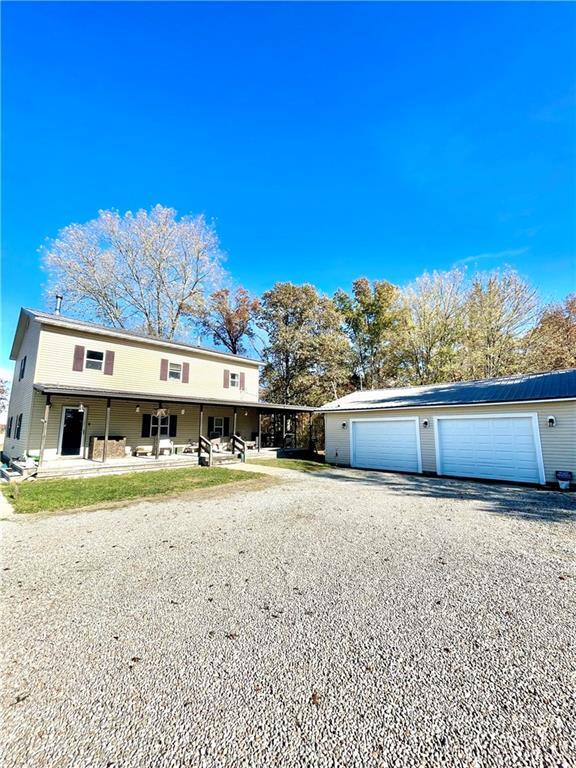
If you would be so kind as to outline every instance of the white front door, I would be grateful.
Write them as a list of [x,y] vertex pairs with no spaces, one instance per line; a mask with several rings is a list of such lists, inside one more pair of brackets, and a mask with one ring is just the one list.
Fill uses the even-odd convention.
[[421,465],[418,423],[416,418],[399,418],[351,420],[351,466],[360,468],[388,470],[406,472],[422,472]]
[[507,414],[502,416],[455,417],[440,417],[436,418],[437,474],[538,483],[544,483],[537,419],[532,414],[520,415]]
[[79,407],[71,407],[65,406],[62,411],[61,427],[60,431],[59,452],[60,456],[80,456],[83,452],[85,423],[86,409],[81,411]]

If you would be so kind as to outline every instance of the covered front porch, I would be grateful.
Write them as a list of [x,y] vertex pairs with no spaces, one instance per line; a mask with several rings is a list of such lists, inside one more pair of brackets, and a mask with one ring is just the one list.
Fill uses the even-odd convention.
[[202,464],[208,466],[233,461],[245,461],[249,455],[285,447],[312,450],[312,421],[313,409],[300,406],[288,406],[259,402],[218,401],[205,398],[162,398],[146,393],[106,392],[81,388],[66,388],[55,385],[36,385],[29,436],[27,457],[36,464],[36,477],[49,477],[78,474],[93,474]]

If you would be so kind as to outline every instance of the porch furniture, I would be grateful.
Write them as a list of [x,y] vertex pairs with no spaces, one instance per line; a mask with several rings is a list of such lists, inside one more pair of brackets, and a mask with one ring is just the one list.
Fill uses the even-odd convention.
[[152,455],[153,448],[154,447],[150,446],[141,445],[136,447],[134,450],[134,454],[135,456],[146,455]]
[[190,441],[188,443],[182,444],[173,444],[174,454],[188,454],[197,453],[198,449],[198,443]]
[[230,449],[230,439],[226,437],[224,438],[220,437],[216,437],[211,439],[210,441],[213,447],[213,450],[215,453],[229,451]]
[[173,441],[168,438],[163,438],[159,440],[159,454],[163,454],[167,453],[172,454],[174,451],[174,445]]
[[[106,454],[107,458],[117,458],[125,456],[126,440],[125,436],[112,435],[108,437],[107,444],[107,450]],[[95,460],[102,460],[104,448],[104,435],[99,435],[90,437],[89,450],[89,458]]]

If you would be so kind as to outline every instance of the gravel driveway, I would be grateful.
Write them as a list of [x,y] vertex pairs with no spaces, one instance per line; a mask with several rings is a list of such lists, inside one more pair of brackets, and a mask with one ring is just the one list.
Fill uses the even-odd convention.
[[344,470],[328,470],[317,475],[282,473],[283,483],[256,490],[229,487],[183,499],[148,502],[117,509],[3,522],[4,631],[3,640],[4,768],[113,766],[163,768],[210,766],[566,766],[576,765],[575,680],[575,499],[558,493]]

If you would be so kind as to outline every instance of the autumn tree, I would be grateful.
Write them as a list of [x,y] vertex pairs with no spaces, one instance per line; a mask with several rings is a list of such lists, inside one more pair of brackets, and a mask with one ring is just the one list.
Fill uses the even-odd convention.
[[222,275],[222,256],[215,228],[201,216],[178,216],[174,209],[157,205],[149,211],[128,212],[122,215],[115,211],[101,210],[96,218],[86,223],[67,226],[43,250],[43,261],[48,274],[47,296],[63,295],[67,310],[81,317],[105,323],[113,327],[138,329],[157,337],[172,339],[183,330],[184,314],[200,319],[204,310],[206,295],[220,286]]
[[570,294],[562,303],[549,305],[541,313],[536,326],[526,335],[526,366],[529,370],[538,371],[558,370],[567,368],[576,367],[576,294]]
[[6,410],[8,404],[8,400],[9,384],[8,380],[0,379],[0,414]]
[[402,299],[406,320],[401,332],[400,340],[401,350],[400,383],[421,385],[453,380],[457,370],[457,362],[463,329],[463,312],[465,300],[464,273],[458,269],[446,272],[424,273],[402,291]]
[[221,289],[213,293],[208,300],[206,308],[201,317],[201,326],[204,331],[211,334],[214,344],[224,346],[234,354],[241,354],[246,351],[243,339],[254,340],[255,333],[253,324],[259,310],[259,302],[257,298],[252,298],[244,288],[237,288],[233,294],[229,289]]
[[354,373],[368,389],[390,385],[396,378],[400,361],[397,336],[403,321],[404,311],[400,301],[400,293],[397,287],[385,280],[377,280],[371,283],[365,278],[359,278],[353,282],[351,295],[342,290],[336,292],[334,301],[343,318],[343,324],[352,345]]
[[498,377],[516,373],[524,369],[523,348],[523,337],[531,327],[536,317],[538,303],[536,291],[513,270],[507,270],[474,275],[464,303],[464,325],[459,377],[465,379],[477,379]]
[[328,297],[320,295],[314,286],[307,284],[298,286],[290,283],[278,283],[262,296],[258,324],[265,334],[267,341],[262,355],[265,361],[264,376],[264,386],[267,399],[281,403],[295,403],[318,405],[344,394],[348,384],[350,350],[348,341],[341,329],[341,319],[332,301]]

